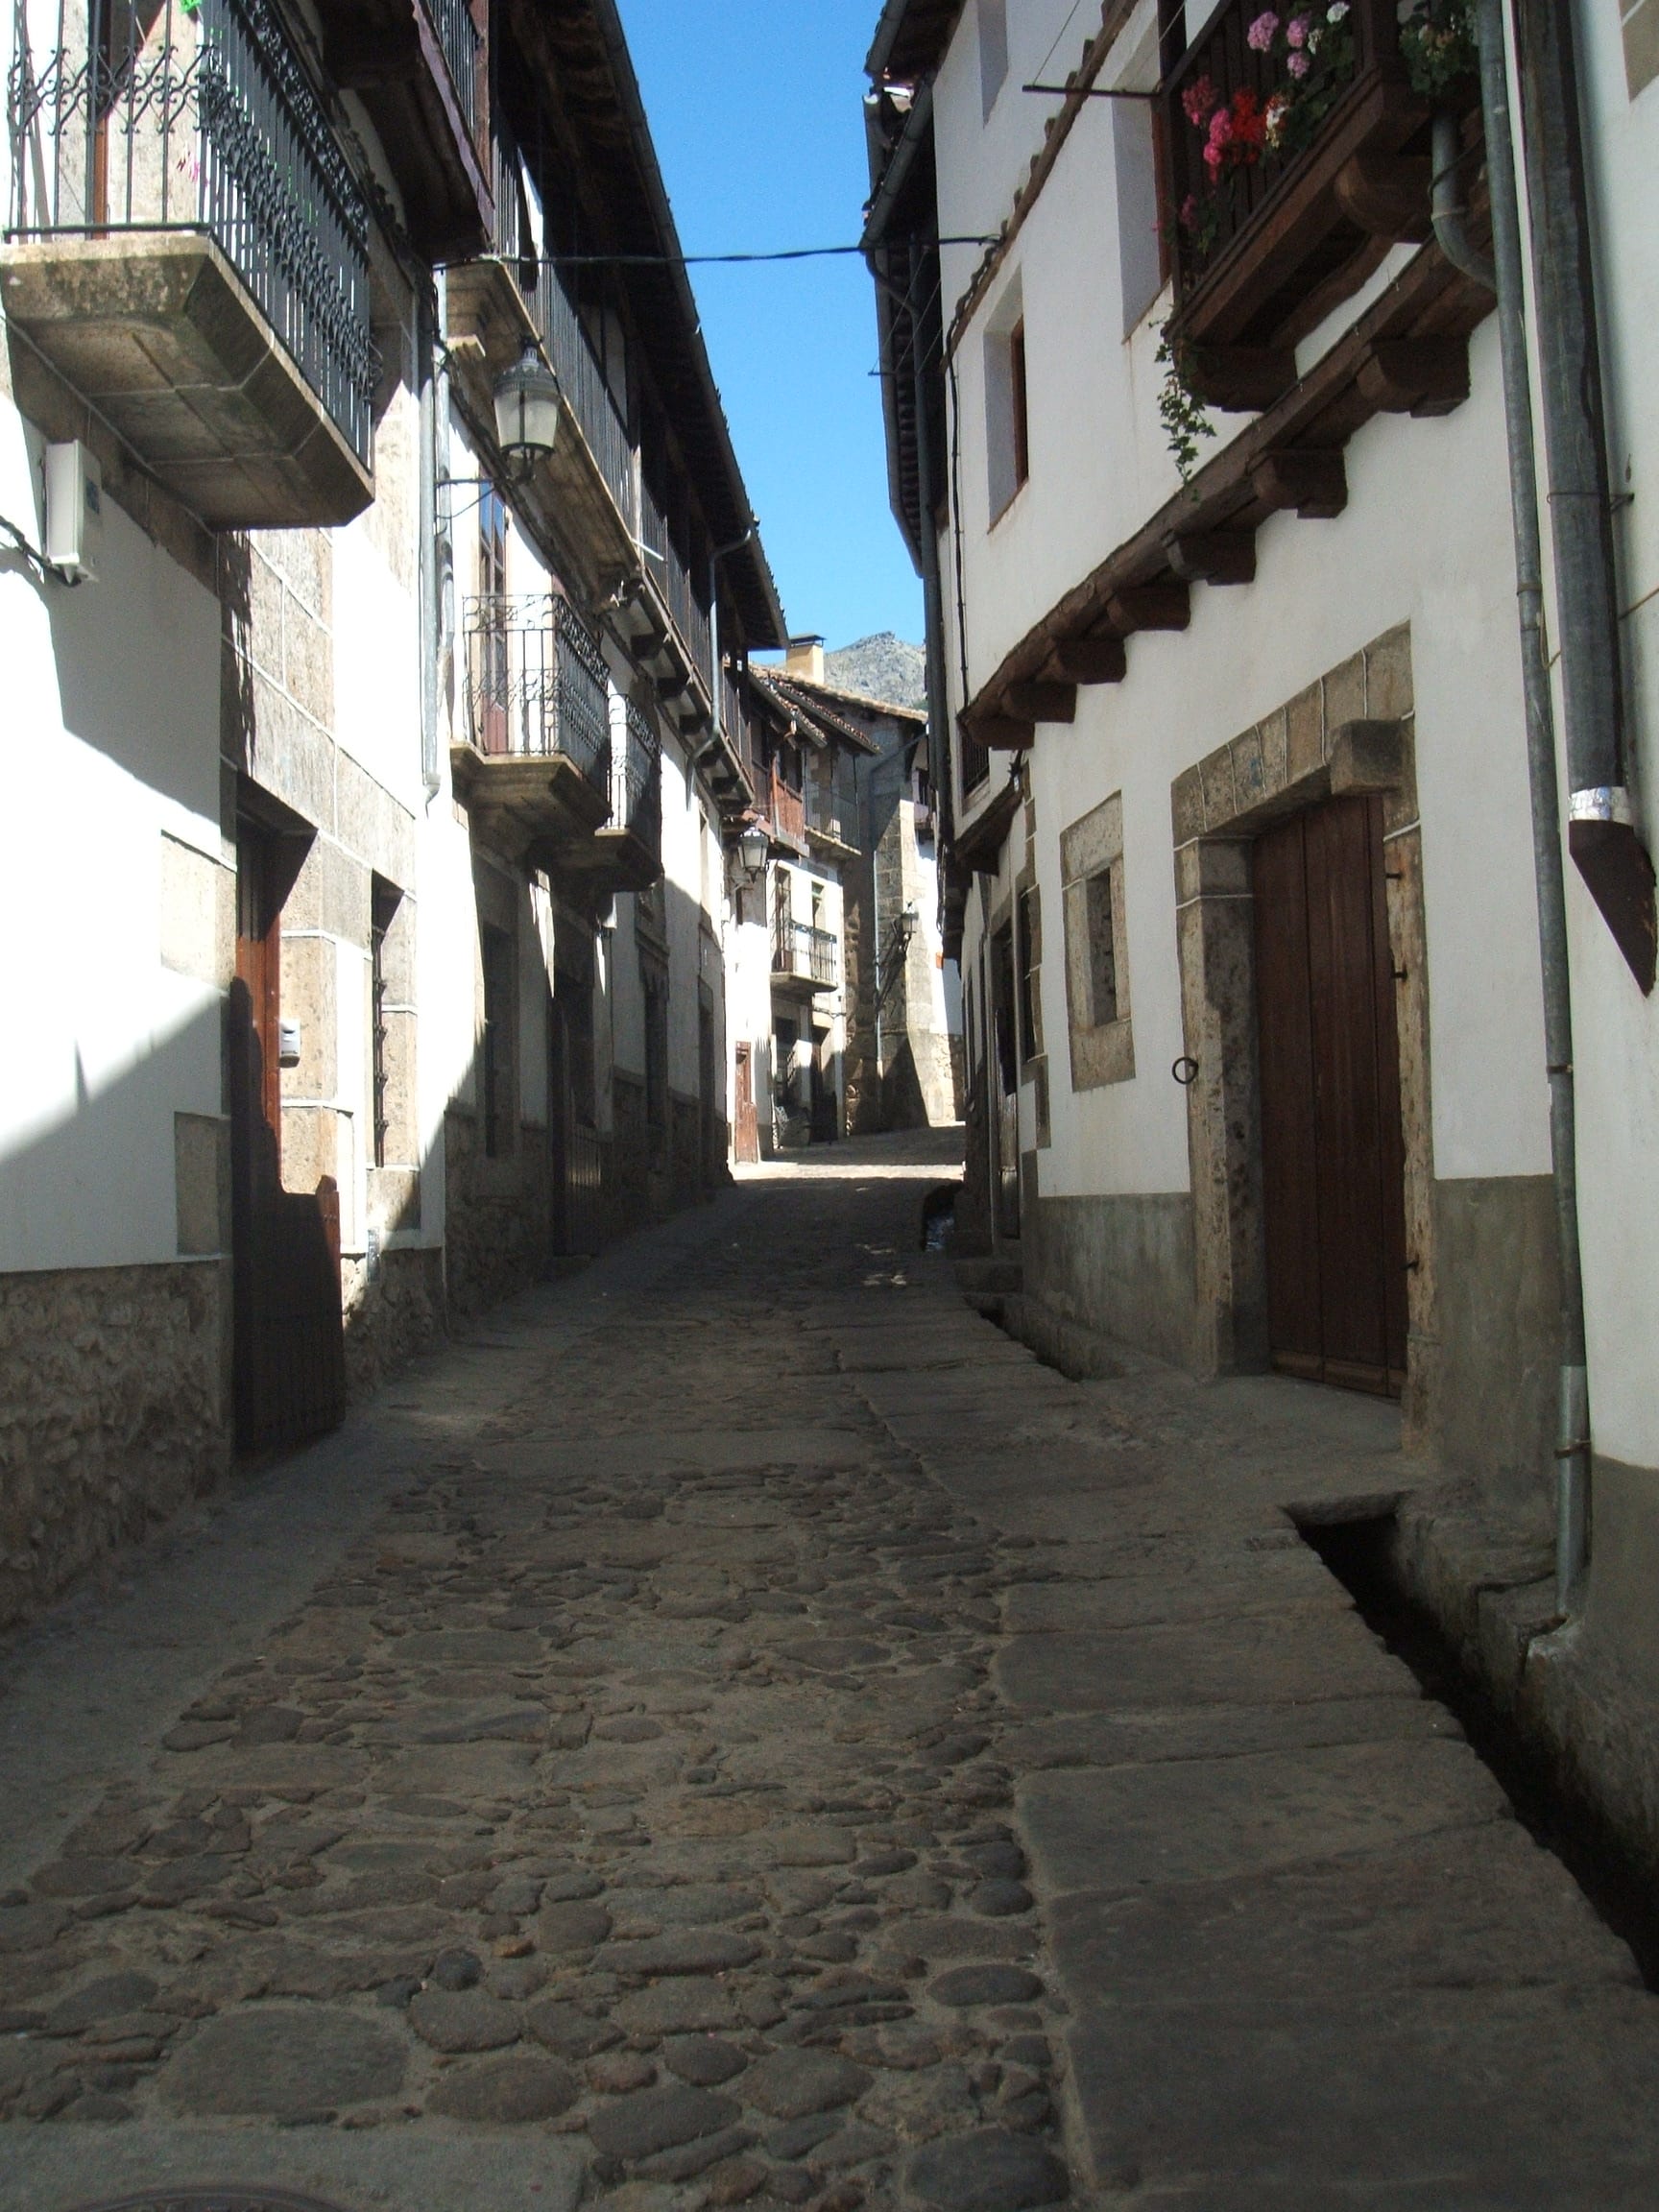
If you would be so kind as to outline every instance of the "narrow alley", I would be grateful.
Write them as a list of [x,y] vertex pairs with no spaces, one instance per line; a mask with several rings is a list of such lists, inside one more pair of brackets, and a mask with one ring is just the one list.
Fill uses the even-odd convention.
[[757,1170],[707,1209],[621,1243],[586,1273],[526,1294],[366,1405],[338,1436],[242,1481],[15,1640],[0,1679],[0,1784],[11,1811],[0,1875],[0,2212],[120,2204],[455,2212],[678,2212],[734,2203],[1009,2212],[1054,2203],[1212,2208],[1626,2206],[1652,2202],[1659,2010],[1561,1863],[1530,1840],[1452,1718],[1377,1641],[1289,1518],[1397,1494],[1405,1479],[1387,1406],[1264,1378],[1203,1386],[1141,1358],[1112,1381],[1069,1383],[972,1311],[917,1228],[952,1140],[936,1132]]

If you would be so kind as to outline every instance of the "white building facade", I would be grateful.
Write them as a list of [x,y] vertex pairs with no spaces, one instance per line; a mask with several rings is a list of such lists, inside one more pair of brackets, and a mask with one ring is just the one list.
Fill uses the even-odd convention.
[[[1517,407],[1494,306],[1486,138],[1473,11],[1359,7],[934,5],[892,0],[871,57],[876,186],[867,234],[881,318],[895,507],[927,586],[935,723],[949,733],[947,907],[965,975],[969,1142],[961,1239],[1019,1269],[1010,1323],[1067,1366],[1104,1371],[1119,1340],[1208,1376],[1257,1367],[1400,1399],[1406,1446],[1479,1499],[1486,1550],[1459,1557],[1440,1505],[1404,1512],[1397,1543],[1422,1588],[1473,1647],[1483,1631],[1477,1578],[1508,1543],[1509,1611],[1545,1636],[1509,1643],[1503,1685],[1632,1817],[1652,1828],[1644,1727],[1612,1677],[1659,1692],[1644,1606],[1659,1467],[1641,1354],[1659,1304],[1647,1214],[1654,1088],[1647,749],[1653,744],[1651,521],[1643,522],[1640,349],[1656,271],[1647,173],[1658,113],[1644,11],[1520,9],[1505,46],[1512,113],[1549,134],[1548,85],[1577,57],[1586,124],[1581,229],[1601,309],[1605,575],[1624,668],[1623,734],[1589,774],[1570,670],[1596,662],[1563,589],[1561,434],[1531,281],[1521,304],[1532,383],[1563,799],[1536,856],[1508,441]],[[1557,1412],[1577,1386],[1551,1131],[1552,993],[1539,925],[1565,866],[1596,1534],[1588,1570],[1569,1524],[1554,1575],[1557,1451],[1583,1474],[1583,1418]],[[1542,150],[1517,128],[1528,271],[1563,264],[1544,199],[1526,190]]]
[[[75,108],[93,23],[35,10],[0,25],[12,181],[0,272],[0,642],[17,759],[0,881],[10,955],[0,994],[11,1043],[0,1076],[0,1621],[20,1614],[252,1454],[328,1429],[349,1400],[463,1317],[627,1229],[711,1192],[726,1177],[722,832],[741,778],[715,708],[717,645],[780,644],[782,621],[685,290],[646,300],[613,273],[570,277],[558,256],[624,224],[679,252],[617,22],[606,0],[563,18],[559,67],[590,69],[608,150],[551,125],[547,52],[511,5],[447,12],[445,46],[395,84],[352,61],[350,11],[228,0],[156,12],[108,4],[112,95],[96,117]],[[306,197],[282,218],[317,251],[286,292],[239,210],[232,111],[281,130]],[[224,102],[188,92],[208,54]]]

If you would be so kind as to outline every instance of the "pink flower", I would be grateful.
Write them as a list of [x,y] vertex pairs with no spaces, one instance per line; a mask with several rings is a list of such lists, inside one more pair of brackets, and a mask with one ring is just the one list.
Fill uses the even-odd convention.
[[1279,28],[1280,18],[1275,12],[1267,10],[1251,22],[1246,33],[1246,43],[1253,50],[1263,53],[1270,50],[1274,36]]
[[1310,60],[1307,52],[1293,52],[1287,57],[1286,67],[1292,77],[1299,80],[1307,76],[1311,66]]
[[1198,217],[1197,195],[1190,193],[1183,203],[1179,214],[1181,227],[1190,231],[1196,228]]
[[1217,178],[1222,165],[1223,154],[1221,146],[1215,143],[1207,143],[1202,151],[1202,158],[1213,179]]
[[1204,74],[1183,93],[1183,107],[1190,122],[1197,129],[1202,129],[1216,107],[1218,95],[1210,75]]
[[1309,18],[1305,16],[1296,16],[1290,21],[1286,29],[1286,42],[1293,49],[1301,49],[1308,40],[1310,26]]

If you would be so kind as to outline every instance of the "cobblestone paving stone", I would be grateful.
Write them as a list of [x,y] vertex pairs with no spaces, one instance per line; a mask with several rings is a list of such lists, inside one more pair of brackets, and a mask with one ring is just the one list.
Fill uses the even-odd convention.
[[205,2122],[340,2130],[544,2131],[583,2150],[591,2197],[620,2212],[807,2204],[827,2212],[915,2202],[951,2212],[1020,2212],[1068,2196],[1055,2069],[1062,2023],[1013,1815],[1001,1705],[990,1678],[1002,1594],[1024,1574],[1032,1540],[998,1537],[945,1494],[873,1411],[837,1352],[832,1320],[904,1280],[897,1244],[789,1240],[783,1215],[759,1210],[780,1236],[709,1241],[669,1286],[619,1303],[613,1319],[425,1454],[336,1572],[167,1728],[153,1765],[106,1797],[23,1886],[0,1897],[0,2113],[12,2124]]

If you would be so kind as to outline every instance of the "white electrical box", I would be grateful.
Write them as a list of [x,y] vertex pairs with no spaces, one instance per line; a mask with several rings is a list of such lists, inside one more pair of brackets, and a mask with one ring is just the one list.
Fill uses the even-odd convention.
[[284,1069],[295,1069],[301,1064],[302,1049],[302,1030],[301,1022],[296,1020],[283,1019],[278,1022],[278,1066]]
[[45,525],[43,549],[48,562],[73,583],[96,580],[102,546],[103,525],[101,468],[97,458],[82,442],[48,444],[44,456]]

